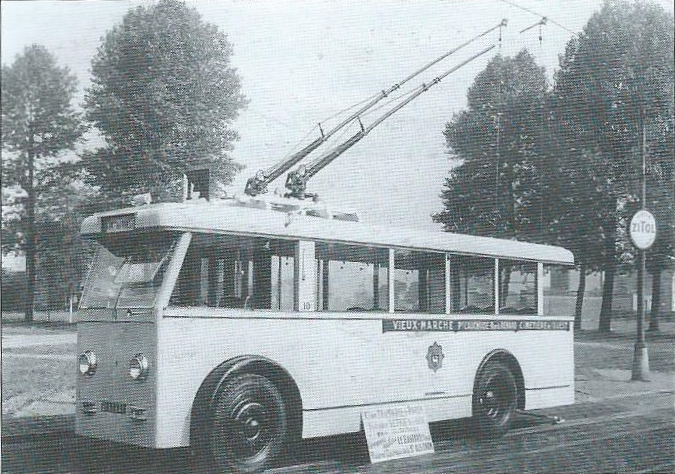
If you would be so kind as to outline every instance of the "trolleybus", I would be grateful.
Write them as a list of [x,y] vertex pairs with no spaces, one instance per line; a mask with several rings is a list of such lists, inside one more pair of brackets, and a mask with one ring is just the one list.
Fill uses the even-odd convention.
[[504,434],[518,409],[534,409],[574,403],[572,318],[546,312],[543,284],[550,266],[573,264],[573,255],[563,248],[492,238],[374,226],[355,221],[350,213],[336,213],[300,200],[261,201],[245,198],[207,202],[203,199],[146,205],[96,214],[83,221],[82,234],[101,244],[89,271],[79,312],[76,434],[151,448],[191,447],[217,471],[256,471],[270,466],[294,444],[304,439],[362,430],[362,412],[373,407],[422,406],[429,422],[472,416],[479,434]]

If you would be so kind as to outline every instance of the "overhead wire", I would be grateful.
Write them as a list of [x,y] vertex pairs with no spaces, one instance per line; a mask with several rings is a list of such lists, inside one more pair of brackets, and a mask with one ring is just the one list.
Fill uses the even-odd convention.
[[547,16],[542,15],[539,13],[526,7],[524,7],[516,3],[511,0],[498,0],[502,2],[509,5],[532,14],[541,18],[545,18],[546,20],[568,32],[576,35],[577,33],[558,22]]
[[[343,114],[354,108],[355,108],[369,101],[374,99],[378,94],[374,94],[369,97],[348,107],[337,112],[332,115],[327,117],[320,121],[301,138],[285,155],[281,160],[284,160],[291,156],[299,147],[302,143],[306,141],[309,136],[316,130],[321,127],[321,124],[324,124],[330,120]],[[277,120],[276,121],[288,127],[288,125]]]
[[[500,23],[479,34],[435,59],[388,89],[369,97],[326,118],[324,122],[341,115],[350,110],[366,103],[360,110],[344,120],[338,125],[325,134],[320,121],[318,125],[321,131],[321,137],[310,144],[311,149],[296,158],[292,155],[287,159],[284,159],[280,165],[276,165],[266,172],[262,172],[262,176],[258,181],[262,181],[269,176],[272,176],[271,180],[275,179],[278,174],[294,164],[316,148],[319,145],[328,141],[333,134],[345,126],[351,125],[354,121],[360,121],[360,116],[369,111],[376,103],[385,98],[410,80],[437,63],[480,38],[488,34],[496,29],[506,25],[506,20],[502,20]],[[259,192],[259,188],[264,189],[259,182],[251,181],[251,183],[247,183],[252,192]],[[290,159],[294,161],[291,163],[285,163]],[[313,143],[317,143],[316,147]]]
[[371,101],[381,94],[379,92],[375,94],[374,94],[367,98],[344,109],[326,118],[319,123],[324,123],[357,107],[367,102]]
[[318,128],[319,128],[319,123],[312,128],[312,129],[307,132],[305,136],[298,141],[286,154],[283,159],[286,159],[291,156],[308,137]]
[[416,92],[420,87],[420,85],[408,91],[403,93],[402,93],[394,97],[363,114],[363,118],[364,117],[368,116],[381,109],[389,105],[393,102],[398,101],[403,98],[407,97],[412,94]]
[[262,113],[254,109],[255,108],[248,107],[248,111],[265,119],[266,120],[272,121],[277,123],[287,128],[293,128],[288,124],[276,118]]
[[[503,68],[501,68],[498,87],[497,103],[495,120],[496,136],[496,150],[495,185],[494,197],[495,215],[497,217],[500,213],[500,192],[499,194],[500,180],[501,152],[500,153],[501,143],[501,119],[503,96],[503,85],[504,81],[503,76]],[[501,55],[502,41],[502,31],[500,27],[499,34],[499,55]],[[497,227],[496,220],[490,220],[493,226]]]
[[[378,97],[385,98],[392,92],[425,70],[470,44],[478,39],[487,35],[496,29],[499,29],[501,42],[501,32],[503,27],[507,25],[507,20],[503,19],[500,23],[468,40],[457,47],[447,52],[441,56],[433,60],[398,83],[387,92],[383,91],[379,93],[374,94],[367,98],[332,115],[323,120],[319,124],[323,123],[365,103],[373,100]],[[358,117],[353,118],[357,119]]]
[[[501,37],[502,27],[506,26],[507,20],[502,20],[499,24],[494,26],[446,53],[427,64],[387,90],[384,90],[327,117],[323,122],[330,120],[366,103],[368,104],[326,133],[324,133],[321,121],[299,141],[281,162],[266,171],[262,170],[247,182],[245,192],[250,195],[255,195],[266,191],[266,185],[322,144],[334,141],[331,136],[339,130],[342,138],[355,122],[359,123],[364,136],[373,128],[410,101],[459,67],[492,49],[495,45],[484,50],[441,76],[437,77],[427,85],[423,84],[405,93],[391,98],[385,102],[373,107],[380,100],[388,97],[405,83],[432,66],[478,39],[499,28],[501,46]],[[369,115],[397,101],[402,101],[390,111],[379,117],[366,129],[361,120],[362,116]],[[322,135],[299,152],[293,152],[318,127]],[[320,164],[324,158],[321,157],[310,165]],[[347,148],[360,139],[360,136],[352,143],[347,143]],[[344,151],[339,149],[339,155]],[[330,152],[324,156],[331,156]],[[338,148],[344,147],[342,143]]]
[[[360,116],[354,118],[348,126],[337,136],[330,139],[327,143],[328,144],[334,143],[342,139],[352,128],[353,124],[358,122],[363,129],[364,125],[361,121],[361,119],[371,116],[377,112],[389,106],[393,103],[398,102],[419,91],[421,87],[424,87],[424,82],[422,85],[418,85],[407,91],[394,96],[390,96],[388,100],[383,102],[367,111]],[[501,46],[502,31],[502,27],[506,25],[505,19],[499,26],[499,41]],[[345,112],[369,100],[369,98],[342,111]],[[380,94],[376,94],[370,98],[377,96]],[[339,115],[339,113],[332,116],[333,117]]]
[[[395,98],[390,99],[389,103],[398,100],[398,104],[387,112],[374,120],[366,129],[361,122],[362,129],[360,133],[355,135],[346,142],[340,145],[337,149],[323,155],[308,165],[306,169],[308,177],[312,176],[361,139],[375,127],[411,101],[434,85],[439,83],[447,76],[477,58],[493,49],[496,45],[493,44],[440,75],[435,78],[427,84],[424,83],[410,91]],[[405,96],[405,100],[399,100]]]
[[[505,0],[501,0],[502,2],[541,17],[539,21],[523,29],[519,33],[521,34],[538,27],[538,37],[540,51],[543,47],[543,28],[549,21],[554,24],[576,35],[577,34],[546,16],[541,15],[538,13],[509,1]],[[544,157],[542,155],[541,163],[534,168],[539,168],[537,171],[537,180],[539,191],[539,220],[540,238],[542,242],[544,230],[543,223],[543,193],[541,175],[541,171],[544,165],[543,161]],[[541,127],[543,131],[544,121],[545,123],[544,113],[542,110],[541,121]]]
[[340,131],[340,133],[333,137],[327,142],[327,146],[332,146],[337,143],[341,142],[344,137],[353,130],[354,124],[360,120],[356,118],[352,121]]

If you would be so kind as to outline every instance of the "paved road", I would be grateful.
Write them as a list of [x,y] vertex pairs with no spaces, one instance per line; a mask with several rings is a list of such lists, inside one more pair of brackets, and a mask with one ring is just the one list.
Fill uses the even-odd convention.
[[[432,426],[436,454],[371,465],[368,461],[367,452],[360,437],[355,435],[312,440],[304,443],[299,457],[291,465],[270,471],[276,473],[323,473],[348,472],[381,473],[417,472],[432,473],[467,472],[675,472],[675,424],[674,395],[670,390],[645,395],[620,397],[598,403],[583,403],[547,412],[560,415],[567,420],[558,426],[523,418],[518,419],[518,426],[502,439],[490,441],[478,441],[463,436],[464,421]],[[4,438],[2,445],[2,472],[143,472],[152,473],[189,472],[193,470],[187,450],[182,449],[159,452],[76,438],[68,431],[45,436],[25,438]]]

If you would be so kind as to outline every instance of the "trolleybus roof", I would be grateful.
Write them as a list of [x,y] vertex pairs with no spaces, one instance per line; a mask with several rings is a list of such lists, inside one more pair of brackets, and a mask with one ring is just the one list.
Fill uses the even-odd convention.
[[94,214],[84,220],[81,231],[83,235],[96,236],[133,230],[154,229],[245,235],[284,239],[303,239],[383,247],[405,248],[411,250],[446,252],[570,265],[574,263],[573,253],[563,248],[519,241],[452,233],[370,225],[362,223],[308,216],[301,213],[289,213],[233,205],[232,200],[208,201],[201,200],[194,202],[153,204]]

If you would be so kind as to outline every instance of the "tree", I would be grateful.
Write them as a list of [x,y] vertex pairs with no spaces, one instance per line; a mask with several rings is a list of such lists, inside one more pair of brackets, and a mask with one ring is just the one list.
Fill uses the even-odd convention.
[[541,156],[541,131],[547,120],[544,109],[547,83],[543,68],[539,67],[526,49],[513,58],[495,57],[477,77],[467,93],[468,109],[454,115],[444,132],[449,153],[463,162],[453,169],[446,180],[442,194],[445,210],[433,216],[434,220],[443,224],[447,231],[512,238],[541,239]]
[[[231,125],[246,102],[240,90],[240,79],[230,62],[232,47],[226,36],[213,25],[203,22],[197,11],[176,0],[162,0],[157,5],[136,7],[127,13],[120,24],[107,33],[92,62],[92,85],[87,91],[85,101],[86,116],[100,131],[105,141],[105,146],[86,155],[84,161],[92,183],[100,187],[102,193],[109,198],[151,191],[156,199],[175,199],[177,178],[191,168],[209,168],[214,181],[221,185],[227,185],[241,167],[227,155],[238,136]],[[110,204],[119,204],[119,200],[107,199]]]
[[[647,269],[652,275],[652,304],[649,323],[649,331],[655,332],[659,330],[659,315],[661,308],[662,270],[675,268],[675,162],[672,158],[675,154],[675,143],[674,130],[675,120],[673,112],[675,108],[671,102],[669,120],[656,120],[646,129],[648,142],[650,142],[648,176],[647,187],[650,204],[650,210],[655,216],[658,228],[657,237],[652,247],[647,253]],[[670,98],[675,100],[672,93]]]
[[[547,85],[544,69],[536,65],[534,59],[526,49],[513,58],[496,56],[476,78],[468,92],[468,109],[456,114],[447,125],[444,133],[450,153],[464,162],[451,171],[442,194],[445,210],[433,216],[435,221],[443,223],[446,231],[544,241],[542,172],[543,166],[542,131],[546,124],[545,104]],[[506,301],[512,267],[505,263],[501,266],[502,276],[501,294]]]
[[[548,186],[545,199],[547,220],[549,228],[549,243],[562,246],[573,252],[577,269],[579,273],[579,282],[576,296],[574,330],[581,330],[583,302],[585,293],[587,273],[601,271],[604,260],[605,250],[603,245],[597,245],[604,240],[601,225],[601,216],[598,212],[598,206],[605,196],[605,189],[600,184],[603,179],[597,179],[596,168],[599,159],[596,155],[578,150],[565,150],[562,144],[558,142],[550,150],[547,161],[550,165],[546,172]],[[559,136],[554,125],[550,131],[550,136]],[[560,179],[561,174],[565,179]]]
[[78,295],[84,282],[86,267],[91,259],[95,244],[82,238],[80,234],[80,228],[88,204],[98,199],[97,193],[78,179],[69,183],[51,187],[44,192],[42,198],[44,203],[36,223],[40,235],[38,261],[39,274],[37,284],[36,303],[46,309],[63,309],[75,303],[74,298]]
[[23,54],[17,56],[13,64],[2,68],[2,132],[3,164],[2,174],[3,188],[12,188],[12,212],[3,213],[3,253],[14,251],[26,253],[26,294],[25,317],[28,322],[33,319],[37,255],[39,242],[36,224],[45,191],[63,181],[67,170],[57,158],[64,150],[72,150],[85,130],[80,121],[80,116],[71,106],[71,101],[76,89],[76,79],[67,68],[57,66],[55,58],[42,45],[32,45],[25,48]]
[[1,270],[2,280],[2,291],[1,308],[3,312],[9,312],[20,311],[25,308],[25,293],[26,279],[23,272],[13,272],[8,270],[3,266]]
[[[587,190],[588,194],[580,194],[576,201],[593,201],[594,208],[582,207],[572,215],[577,222],[590,219],[597,224],[601,239],[598,243],[603,249],[603,269],[605,274],[599,330],[605,332],[610,331],[614,276],[627,248],[625,226],[630,211],[635,209],[640,173],[640,137],[644,120],[667,116],[668,92],[673,79],[673,18],[658,6],[641,3],[632,4],[625,1],[606,1],[601,10],[590,19],[582,32],[570,41],[562,58],[554,88],[553,109],[562,137],[571,155],[581,153],[589,159],[590,172],[576,192]],[[566,175],[573,170],[573,166],[566,166],[562,172]]]

